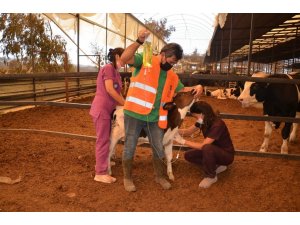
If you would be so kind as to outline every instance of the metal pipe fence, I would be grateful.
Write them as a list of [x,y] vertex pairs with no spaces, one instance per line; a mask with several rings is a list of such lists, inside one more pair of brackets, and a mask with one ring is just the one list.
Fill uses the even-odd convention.
[[[78,73],[46,74],[22,74],[0,75],[0,114],[1,110],[17,106],[36,105],[47,105],[69,107],[82,107],[82,104],[72,103],[73,104],[52,102],[53,100],[66,99],[66,95],[71,96],[79,96],[85,94],[91,94],[95,92],[96,88],[96,82],[97,72],[82,72]],[[262,78],[256,78],[245,76],[209,74],[189,75],[191,74],[179,74],[180,78],[185,85],[195,85],[204,80],[217,81],[223,80],[228,81],[243,81],[266,82],[266,79]],[[244,120],[265,121],[276,121],[285,122],[300,123],[300,118],[279,117],[269,116],[257,116],[233,114],[227,114],[221,113],[219,117],[226,119]],[[300,84],[300,80],[294,79],[295,80],[275,78],[267,78],[267,83],[277,83]],[[70,79],[79,79],[81,85],[77,86],[77,82],[73,87],[71,80],[67,90],[64,82],[66,77]],[[131,74],[127,72],[122,72],[121,77],[129,77]],[[8,86],[11,87],[10,92],[5,93],[4,87]],[[41,81],[44,86],[42,89],[37,81]],[[58,85],[51,88],[52,81]],[[34,88],[27,86],[31,86],[35,84]],[[84,107],[88,108],[87,103]],[[31,81],[35,78],[35,82]]]

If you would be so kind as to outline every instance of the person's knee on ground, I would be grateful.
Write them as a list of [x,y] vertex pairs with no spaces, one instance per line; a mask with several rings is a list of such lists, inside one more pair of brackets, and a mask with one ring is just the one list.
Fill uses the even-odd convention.
[[202,165],[202,152],[199,150],[191,149],[187,151],[184,154],[184,159],[189,162],[197,165],[200,166]]
[[193,158],[192,150],[189,150],[185,152],[184,155],[184,159],[189,162],[193,162],[194,156]]

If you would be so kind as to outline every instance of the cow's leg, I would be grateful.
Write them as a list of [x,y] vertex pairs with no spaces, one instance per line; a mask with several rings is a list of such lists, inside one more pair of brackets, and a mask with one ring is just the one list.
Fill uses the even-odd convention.
[[287,154],[288,152],[288,139],[289,137],[292,124],[290,123],[285,123],[285,124],[281,132],[282,137],[283,141],[281,148],[281,154]]
[[[295,142],[296,140],[297,131],[298,127],[298,123],[293,123],[292,130],[289,137],[289,141],[291,142]],[[298,112],[296,112],[296,114],[295,118],[300,118],[300,113]],[[291,116],[293,116],[292,114]]]
[[293,123],[292,130],[291,135],[290,133],[289,141],[291,142],[295,142],[296,141],[296,137],[298,125],[298,123]]
[[125,127],[116,125],[116,126],[112,128],[112,130],[110,140],[109,152],[108,163],[108,171],[111,176],[112,172],[111,167],[115,163],[111,161],[112,158],[115,154],[115,149],[117,144],[119,140],[125,136],[124,129],[124,128]]
[[[293,123],[292,131],[291,131],[289,139],[290,142],[296,142],[296,136],[298,127],[298,123]],[[300,113],[298,112],[297,111],[295,118],[300,118]]]
[[172,161],[171,163],[173,155],[172,152],[172,141],[169,141],[171,142],[166,145],[165,146],[164,151],[165,149],[165,155],[167,163],[167,174],[170,180],[174,181],[174,177],[172,169]]
[[[165,157],[166,157],[167,167],[167,174],[170,180],[174,181],[174,177],[172,169],[172,162],[173,154],[172,150],[173,146],[173,139],[174,135],[178,132],[178,127],[177,127],[172,130],[169,128],[164,135],[163,141]],[[182,112],[180,113],[184,113],[186,112]]]
[[265,121],[265,125],[264,138],[263,145],[262,143],[260,150],[258,151],[262,152],[266,152],[268,150],[269,140],[272,133],[272,122],[268,121]]

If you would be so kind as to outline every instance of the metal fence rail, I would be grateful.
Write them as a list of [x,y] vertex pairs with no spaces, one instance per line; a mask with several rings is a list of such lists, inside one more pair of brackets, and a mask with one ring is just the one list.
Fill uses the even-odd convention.
[[[68,100],[68,97],[77,96],[94,93],[96,88],[96,82],[97,72],[81,72],[79,73],[68,73],[56,74],[52,73],[44,74],[20,74],[0,75],[0,110],[12,108],[17,106],[34,105],[46,105],[70,107],[83,107],[78,104],[73,103],[69,105],[68,104],[56,103],[52,101],[62,99]],[[246,81],[261,82],[276,83],[300,84],[300,80],[295,79],[295,80],[275,78],[256,78],[244,76],[230,75],[216,75],[201,74],[197,75],[183,74],[179,74],[180,78],[184,84],[191,86],[186,82],[197,84],[204,80],[212,80],[217,81],[221,80],[232,81]],[[243,115],[237,115],[220,113],[220,117],[226,119],[248,120],[265,121],[275,121],[299,123],[300,122],[300,118],[274,117]],[[131,74],[125,72],[120,74],[123,77],[130,77]],[[84,107],[89,107],[87,103]]]
[[221,80],[226,81],[243,81],[243,82],[247,81],[258,82],[277,83],[296,84],[300,84],[300,79],[292,79],[276,78],[272,78],[272,75],[268,78],[251,77],[247,76],[234,75],[230,75],[210,74],[192,74],[194,75],[186,74],[180,74],[180,78],[186,78],[197,81],[206,80],[212,80],[217,81]]
[[[21,132],[39,134],[45,134],[53,136],[59,136],[67,138],[73,138],[88,141],[94,141],[96,140],[96,136],[92,136],[62,132],[45,130],[29,129],[23,129],[5,128],[1,129],[0,127],[0,132]],[[236,155],[245,156],[260,157],[281,158],[292,160],[300,160],[300,155],[294,154],[284,154],[267,152],[261,153],[263,152],[251,151],[239,150],[235,150],[236,154]],[[174,144],[173,146],[173,150],[184,151],[189,150],[190,148],[186,146],[178,145]],[[146,147],[150,147],[150,144],[147,142],[140,145],[138,146]],[[123,144],[123,141],[118,142],[122,144]]]
[[[82,96],[83,95],[94,93],[96,89],[97,72],[83,72],[79,73],[48,73],[26,74],[4,74],[0,75],[0,101],[4,104],[0,104],[0,113],[16,107],[20,105],[26,105],[26,101],[30,106],[29,102],[55,101],[63,99],[68,102],[69,98]],[[23,101],[23,103],[18,104],[14,104],[13,101]],[[4,101],[12,103],[6,105]],[[30,104],[32,105],[37,105],[38,104]]]

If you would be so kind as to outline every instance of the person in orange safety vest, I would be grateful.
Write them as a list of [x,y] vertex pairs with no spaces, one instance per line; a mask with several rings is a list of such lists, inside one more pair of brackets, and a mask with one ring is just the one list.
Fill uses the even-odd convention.
[[170,189],[171,185],[164,177],[164,153],[163,140],[164,130],[167,126],[167,110],[163,110],[164,103],[171,102],[174,96],[178,92],[184,92],[194,90],[195,98],[199,97],[203,91],[203,87],[199,85],[192,87],[184,87],[177,75],[171,68],[182,58],[183,52],[182,47],[176,43],[171,43],[167,44],[161,49],[160,54],[156,56],[152,56],[152,67],[143,67],[143,54],[136,53],[137,49],[143,44],[145,40],[150,34],[149,30],[143,29],[139,31],[137,40],[126,48],[121,56],[121,60],[124,64],[128,64],[135,68],[131,78],[130,86],[127,95],[124,106],[125,141],[122,159],[124,182],[124,186],[125,190],[130,192],[137,191],[132,178],[132,170],[133,160],[137,143],[141,131],[143,128],[149,138],[149,142],[152,148],[153,167],[156,175],[155,180],[158,183],[165,189]]

